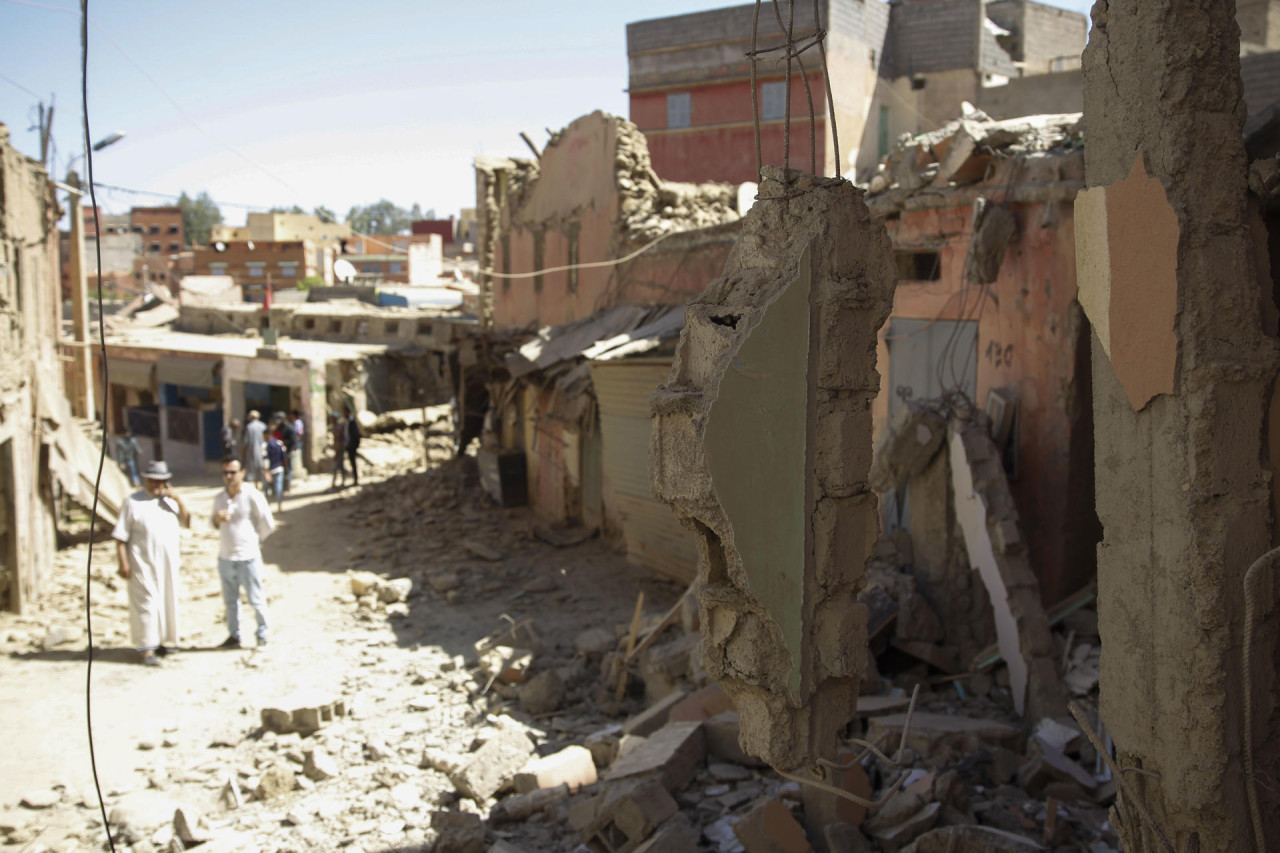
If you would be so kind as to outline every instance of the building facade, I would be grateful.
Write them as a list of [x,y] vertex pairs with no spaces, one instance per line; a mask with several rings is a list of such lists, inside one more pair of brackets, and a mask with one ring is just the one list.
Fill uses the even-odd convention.
[[[962,101],[983,106],[989,92],[1003,96],[1002,109],[1038,113],[1080,110],[1079,54],[1085,44],[1087,22],[1084,16],[1026,0],[924,0],[889,4],[873,0],[823,0],[815,22],[812,7],[802,3],[795,11],[793,38],[800,45],[824,29],[835,128],[817,53],[805,52],[805,73],[794,67],[789,93],[784,64],[763,61],[757,65],[755,98],[759,108],[761,158],[766,165],[782,165],[786,151],[786,117],[790,116],[789,165],[824,176],[836,174],[835,143],[838,136],[842,174],[868,177],[903,132],[914,134],[936,129],[960,114]],[[649,139],[655,170],[672,180],[757,181],[749,50],[755,7],[748,5],[632,23],[627,28],[631,117]],[[1014,80],[1052,74],[1069,75],[1014,98],[999,90]],[[758,51],[783,42],[777,20],[766,11],[758,22]],[[809,103],[813,108],[811,165]]]
[[305,240],[279,241],[216,241],[213,246],[194,250],[193,271],[198,275],[230,276],[243,288],[246,300],[261,302],[268,287],[272,290],[295,288],[306,278],[320,275],[323,268],[315,263],[318,257],[322,262],[327,253],[318,253],[314,244]]

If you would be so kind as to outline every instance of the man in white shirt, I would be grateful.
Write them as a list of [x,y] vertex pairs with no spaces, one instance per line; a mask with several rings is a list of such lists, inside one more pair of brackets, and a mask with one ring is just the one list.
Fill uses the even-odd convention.
[[215,496],[212,517],[212,525],[220,531],[220,546],[218,563],[229,635],[222,648],[240,648],[240,588],[244,588],[257,621],[257,645],[266,646],[268,631],[267,609],[263,586],[263,569],[260,544],[274,529],[274,520],[267,500],[258,489],[244,485],[245,471],[239,459],[232,458],[223,463],[223,473],[226,489]]

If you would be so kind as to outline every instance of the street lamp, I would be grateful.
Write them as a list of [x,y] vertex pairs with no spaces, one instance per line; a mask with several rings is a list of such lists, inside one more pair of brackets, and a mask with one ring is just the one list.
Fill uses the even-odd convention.
[[[78,174],[70,167],[86,155],[81,153],[69,161],[66,182],[60,187],[67,191],[70,210],[70,242],[69,276],[71,289],[74,360],[75,367],[72,400],[79,415],[90,420],[97,418],[93,384],[93,359],[90,344],[88,298],[84,237],[84,224],[82,206],[83,191]],[[126,133],[117,131],[101,139],[92,146],[93,151],[99,151],[119,141]],[[95,227],[97,239],[101,241],[101,230],[98,226],[98,212],[95,207]]]

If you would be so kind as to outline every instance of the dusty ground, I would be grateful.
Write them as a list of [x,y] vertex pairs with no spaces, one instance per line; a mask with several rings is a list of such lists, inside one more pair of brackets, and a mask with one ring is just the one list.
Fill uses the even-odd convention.
[[[101,789],[107,805],[172,813],[172,802],[196,805],[225,830],[241,830],[244,850],[388,850],[421,845],[432,809],[453,801],[452,787],[442,774],[418,766],[427,744],[465,753],[486,715],[512,705],[494,691],[477,698],[473,644],[511,619],[533,616],[543,640],[542,662],[582,674],[570,683],[563,716],[526,721],[543,734],[545,750],[611,723],[590,699],[594,673],[573,653],[572,638],[584,628],[627,623],[638,591],[645,590],[648,613],[661,613],[681,590],[627,565],[621,556],[595,540],[562,550],[534,538],[535,519],[526,509],[498,510],[484,501],[466,464],[386,480],[367,473],[361,490],[329,491],[327,475],[298,482],[264,551],[272,622],[271,644],[263,650],[223,651],[215,648],[226,636],[216,574],[216,536],[207,518],[218,484],[177,483],[196,519],[183,541],[182,649],[157,670],[141,668],[128,644],[126,596],[109,542],[94,547],[92,721]],[[0,840],[21,851],[100,850],[105,839],[94,797],[85,725],[84,580],[87,546],[62,551],[51,591],[40,610],[23,619],[0,614],[1,729],[11,740],[0,752]],[[350,716],[317,736],[340,766],[339,777],[311,784],[280,800],[222,812],[216,800],[229,777],[250,792],[265,765],[294,753],[296,736],[277,739],[260,731],[260,709],[302,688],[347,700]],[[390,617],[381,609],[361,609],[351,591],[351,571],[414,579],[406,616]],[[368,441],[368,455],[393,469],[413,456],[414,442]],[[521,844],[528,850],[566,849],[554,828],[522,830]],[[452,572],[460,585],[449,603],[424,580]],[[503,553],[497,562],[479,559],[462,544],[468,539]],[[389,747],[389,757],[374,761],[365,746],[369,739]],[[57,803],[39,810],[19,805],[43,794]]]

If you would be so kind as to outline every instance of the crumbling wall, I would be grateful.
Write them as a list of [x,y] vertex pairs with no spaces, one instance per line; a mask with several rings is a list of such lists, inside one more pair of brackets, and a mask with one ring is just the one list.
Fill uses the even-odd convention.
[[[536,163],[513,162],[513,168],[493,171],[498,188],[478,180],[478,205],[495,204],[499,207],[495,228],[483,227],[481,253],[493,251],[492,269],[502,273],[526,273],[622,258],[668,235],[685,232],[691,235],[738,220],[736,188],[726,184],[680,184],[664,181],[653,170],[645,137],[631,122],[600,112],[581,117],[551,136]],[[629,291],[630,264],[563,269],[519,279],[498,279],[493,283],[495,324],[500,328],[558,325],[576,321],[615,304],[678,304],[707,280],[669,263],[670,276],[656,288],[646,286],[650,276],[639,266],[639,287]],[[703,241],[718,264],[723,262],[726,241],[720,233]],[[701,256],[701,246],[686,246],[686,255]]]
[[872,222],[858,190],[841,180],[803,178],[789,189],[780,182],[781,170],[765,169],[766,179],[723,274],[689,305],[671,377],[652,397],[654,421],[650,467],[655,489],[699,535],[699,575],[705,664],[740,710],[742,747],[778,768],[794,768],[834,754],[837,732],[851,717],[865,660],[866,610],[856,599],[877,531],[876,499],[866,483],[871,453],[871,403],[880,385],[874,357],[877,330],[888,315],[895,278],[888,239]]
[[[1081,288],[1098,287],[1105,298],[1083,303],[1094,327],[1093,368],[1098,513],[1105,531],[1098,558],[1100,632],[1102,637],[1101,712],[1123,767],[1143,768],[1124,779],[1179,852],[1254,850],[1241,750],[1253,749],[1257,768],[1280,768],[1280,747],[1257,724],[1254,744],[1242,743],[1244,688],[1239,659],[1244,611],[1243,574],[1272,541],[1264,420],[1277,366],[1276,342],[1264,335],[1246,213],[1246,167],[1235,3],[1230,0],[1098,0],[1084,60],[1087,182],[1107,195],[1084,222],[1077,202],[1077,232],[1105,235],[1104,250],[1080,253]],[[1168,849],[1124,788],[1111,817],[1128,852]],[[1280,844],[1280,811],[1275,790],[1259,785],[1265,835]],[[1133,341],[1167,333],[1172,326],[1174,348],[1144,367]],[[1154,240],[1172,246],[1157,268],[1136,276],[1124,274]],[[1257,670],[1274,669],[1278,654],[1274,632],[1261,631],[1252,656]],[[1274,692],[1254,691],[1254,720],[1267,720],[1275,710]],[[1150,174],[1164,193],[1136,192]],[[1273,600],[1258,605],[1274,621]],[[1151,310],[1171,303],[1176,313]]]
[[53,406],[63,398],[60,364],[55,353],[58,326],[57,247],[56,219],[59,213],[45,169],[10,146],[8,129],[0,123],[0,608],[21,612],[39,597],[50,575],[56,543],[56,521],[44,426],[48,418],[51,435],[60,416]]

